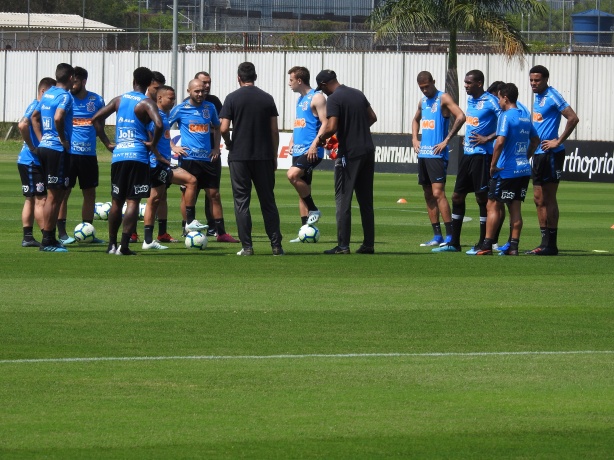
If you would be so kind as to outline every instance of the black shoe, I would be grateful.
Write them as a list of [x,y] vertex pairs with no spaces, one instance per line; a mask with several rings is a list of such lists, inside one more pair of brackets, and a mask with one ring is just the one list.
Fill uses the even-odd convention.
[[535,253],[535,255],[542,256],[554,256],[558,255],[558,248],[554,247],[545,247],[540,251]]
[[528,255],[537,255],[545,249],[544,247],[540,246],[537,247],[531,250],[525,251],[525,254]]
[[34,239],[30,240],[24,240],[26,239],[22,240],[22,247],[40,247],[41,245],[42,244]]
[[360,254],[374,254],[374,248],[369,246],[361,245],[355,252],[355,253]]
[[272,247],[272,252],[273,256],[282,256],[286,254],[281,246],[274,246],[276,247]]
[[329,250],[325,250],[324,253],[325,254],[350,254],[350,249],[348,248],[342,248],[338,246],[335,247]]

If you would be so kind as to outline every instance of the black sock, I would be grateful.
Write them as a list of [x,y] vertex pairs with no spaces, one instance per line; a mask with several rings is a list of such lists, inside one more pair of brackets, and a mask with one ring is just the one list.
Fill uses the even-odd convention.
[[314,203],[314,202],[310,193],[307,197],[302,198],[302,199],[308,208],[309,211],[317,211],[318,209]]
[[215,227],[218,236],[226,234],[225,228],[224,219],[216,219],[214,222]]
[[432,223],[433,230],[434,234],[434,236],[442,236],[440,222],[436,222],[438,223]]
[[152,243],[153,239],[153,232],[154,226],[152,225],[145,225],[144,228],[144,239],[145,243],[150,244]]
[[167,220],[165,219],[161,220],[158,220],[158,235],[161,236],[167,233]]
[[129,252],[129,244],[131,236],[131,233],[123,233],[122,231],[121,242],[121,246],[122,250],[121,252],[125,253]]
[[516,250],[517,252],[519,245],[519,239],[511,238],[510,241],[510,245],[509,249],[512,250]]
[[[479,203],[478,206],[479,206],[480,228],[480,242],[484,240],[486,236],[487,213],[486,203]],[[498,234],[497,237],[492,241],[498,241]]]
[[195,206],[186,206],[186,223],[189,224],[195,219]]
[[26,241],[32,241],[34,240],[33,233],[33,227],[29,226],[31,227],[23,227],[23,240]]
[[484,250],[491,250],[492,252],[493,240],[490,238],[485,238],[481,246],[481,249]]
[[557,228],[548,228],[548,247],[553,248],[557,248]]
[[460,237],[462,229],[463,221],[466,209],[465,202],[458,204],[453,203],[452,212],[452,239],[451,244],[455,246],[460,246]]
[[52,230],[43,230],[43,237],[42,242],[43,246],[55,244],[55,234],[56,230],[55,228]]
[[308,216],[301,216],[301,220],[302,226],[303,226],[307,224]]
[[548,232],[546,227],[540,227],[541,236],[542,238],[540,246],[544,248],[548,246]]
[[451,220],[450,222],[444,222],[444,225],[446,230],[446,234],[447,236],[451,236],[453,231],[453,228]]
[[83,220],[83,222],[91,224],[93,224],[93,220]]
[[57,221],[57,225],[58,235],[61,237],[67,236],[66,227],[66,219],[58,219]]
[[509,230],[508,242],[511,242],[512,237],[513,225],[510,221]]

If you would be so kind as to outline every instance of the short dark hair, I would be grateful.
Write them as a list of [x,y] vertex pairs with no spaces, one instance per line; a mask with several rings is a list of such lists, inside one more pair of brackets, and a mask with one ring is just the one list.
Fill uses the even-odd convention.
[[433,80],[432,74],[430,72],[426,71],[422,71],[418,74],[417,78],[417,82],[428,81],[428,82],[432,82]]
[[205,76],[210,77],[210,74],[208,72],[204,71],[200,71],[195,74],[194,79],[198,79],[200,75],[204,75]]
[[505,84],[505,82],[501,81],[495,81],[488,87],[487,92],[496,96],[497,96],[500,90]]
[[164,75],[161,73],[157,71],[153,71],[152,73],[153,75],[152,80],[158,82],[162,84],[164,84],[166,83],[166,79]]
[[507,83],[500,89],[499,94],[500,97],[507,97],[510,102],[515,103],[517,102],[519,92],[518,89],[515,84],[511,83]]
[[250,62],[242,62],[238,67],[237,74],[240,80],[245,83],[251,83],[256,82],[257,76],[254,64]]
[[288,71],[288,75],[294,74],[296,78],[300,79],[305,84],[308,86],[310,85],[310,74],[309,70],[305,67],[299,66],[294,66]]
[[151,83],[153,79],[153,72],[149,69],[145,67],[140,67],[135,69],[133,73],[133,77],[136,84],[143,88],[147,88]]
[[46,90],[51,87],[56,85],[56,80],[50,77],[45,77],[40,80],[40,81],[38,85],[38,90],[40,91],[43,87]]
[[65,84],[69,81],[72,76],[74,76],[74,68],[70,64],[64,63],[60,63],[56,68],[55,76],[58,83]]
[[466,76],[470,76],[475,80],[484,83],[485,78],[483,72],[479,70],[475,69],[466,73]]
[[175,92],[175,90],[173,87],[166,85],[160,85],[162,86],[158,87],[157,93],[160,94],[160,92],[167,91],[171,91]]
[[88,78],[88,71],[81,67],[78,66],[74,67],[74,74],[75,78],[77,78],[81,80],[87,80]]
[[530,74],[535,73],[541,74],[543,78],[548,79],[549,77],[549,72],[547,68],[545,66],[541,65],[537,65],[533,67],[532,67],[529,72]]

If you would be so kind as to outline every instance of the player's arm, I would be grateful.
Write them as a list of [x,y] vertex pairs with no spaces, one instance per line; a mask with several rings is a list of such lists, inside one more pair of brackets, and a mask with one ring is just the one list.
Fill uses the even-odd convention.
[[[307,158],[309,162],[315,162],[318,157],[317,149],[321,144],[319,137],[326,131],[328,120],[326,116],[326,101],[324,97],[321,93],[316,93],[312,99],[311,107],[313,112],[318,118],[321,124],[321,125],[316,136],[307,152]],[[293,135],[290,144],[290,150],[292,149],[293,141]]]
[[211,149],[210,157],[212,161],[216,161],[220,156],[220,150],[221,138],[220,125],[216,126],[211,125],[211,129],[213,130],[213,134],[214,144]]
[[554,149],[561,145],[572,133],[579,122],[579,118],[571,106],[567,106],[561,113],[567,120],[565,128],[563,132],[557,139],[547,140],[542,141],[541,146],[544,151]]
[[275,170],[277,170],[278,151],[279,145],[279,139],[278,118],[276,115],[271,118],[271,132],[273,149],[273,153],[275,161]]
[[224,140],[225,145],[228,150],[232,150],[232,141],[230,133],[230,130],[231,120],[227,118],[221,118],[220,131],[221,136]]
[[24,141],[28,147],[31,152],[35,152],[36,148],[33,143],[31,138],[30,131],[30,122],[27,117],[23,117],[18,124],[18,128]]
[[453,100],[449,94],[445,93],[441,96],[442,110],[447,110],[454,119],[454,124],[443,141],[435,146],[433,150],[436,155],[443,151],[450,141],[459,131],[466,119],[464,112],[460,108]]
[[41,116],[40,112],[38,110],[34,110],[34,111],[31,116],[31,120],[30,123],[32,124],[32,128],[36,136],[39,141],[42,139],[42,135]]
[[418,153],[420,149],[420,139],[419,141],[418,136],[420,129],[420,122],[422,117],[421,104],[419,102],[417,111],[412,121],[412,145],[416,153]]
[[325,145],[327,139],[337,132],[338,124],[338,117],[332,116],[327,118],[327,122],[325,130],[319,135],[317,139],[319,140],[319,145]]
[[502,168],[497,168],[497,164],[503,150],[505,143],[505,136],[498,135],[496,139],[490,169],[490,176],[493,177],[495,173],[502,170]]
[[57,108],[54,115],[54,120],[56,128],[60,142],[66,151],[69,152],[70,150],[70,140],[65,138],[65,122],[66,114],[65,110],[61,108]]
[[142,108],[154,124],[153,140],[144,143],[147,147],[155,156],[157,161],[167,166],[170,166],[170,162],[163,157],[159,152],[157,148],[157,145],[164,131],[164,124],[159,114],[157,105],[149,98],[143,100],[137,104],[137,108],[135,110],[135,114],[141,104],[142,104]]
[[377,117],[374,111],[371,106],[368,106],[367,111],[368,109],[368,116],[369,126],[371,126],[375,123],[377,122]]
[[118,96],[113,99],[105,106],[95,113],[92,119],[92,123],[96,131],[97,136],[100,140],[111,153],[115,147],[115,143],[111,142],[106,134],[104,130],[105,125],[105,121],[109,116],[117,111],[119,105],[120,97]]

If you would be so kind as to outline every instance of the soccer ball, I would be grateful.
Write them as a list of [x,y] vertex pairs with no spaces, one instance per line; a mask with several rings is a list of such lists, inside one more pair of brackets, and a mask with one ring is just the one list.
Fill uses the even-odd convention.
[[86,222],[84,222],[77,225],[74,230],[74,236],[77,241],[83,243],[90,243],[94,240],[95,236],[95,229],[93,225]]
[[108,216],[111,208],[111,203],[107,202],[105,203],[96,203],[95,208],[94,214],[94,218],[98,220],[104,220],[104,221],[108,220]]
[[124,202],[123,206],[122,207],[122,217],[124,217],[127,209],[127,202]]
[[196,231],[192,231],[187,234],[185,238],[185,244],[186,248],[190,249],[194,249],[201,250],[206,248],[208,241],[206,235],[200,232]]
[[320,233],[318,228],[312,225],[305,225],[300,228],[298,236],[301,242],[306,243],[314,243],[318,242],[320,237]]
[[146,209],[146,203],[140,203],[139,206],[139,217],[138,215],[139,220],[143,220],[144,218],[145,213]]

